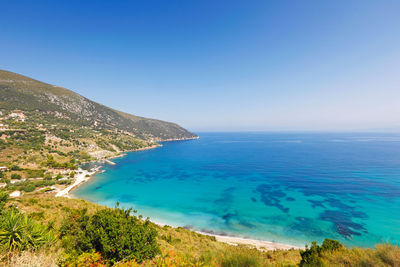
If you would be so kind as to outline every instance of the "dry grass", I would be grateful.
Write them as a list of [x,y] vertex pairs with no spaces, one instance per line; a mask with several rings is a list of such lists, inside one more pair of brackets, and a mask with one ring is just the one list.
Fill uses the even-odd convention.
[[53,267],[58,266],[57,262],[58,264],[59,253],[43,251],[43,250],[38,252],[26,251],[12,255],[7,265],[5,266],[31,267]]
[[49,194],[44,195],[44,194],[36,192],[37,193],[28,194],[22,198],[11,201],[10,204],[16,204],[18,207],[20,209],[28,214],[32,214],[37,217],[36,219],[45,223],[52,221],[56,228],[60,226],[64,218],[68,216],[70,211],[74,209],[87,209],[89,214],[95,213],[96,211],[105,207],[80,199],[71,199],[55,197]]
[[400,267],[400,247],[389,244],[378,244],[375,249],[369,249],[355,248],[349,249],[345,248],[340,250],[329,253],[323,254],[322,260],[325,266],[343,266],[360,267],[377,266],[381,266]]

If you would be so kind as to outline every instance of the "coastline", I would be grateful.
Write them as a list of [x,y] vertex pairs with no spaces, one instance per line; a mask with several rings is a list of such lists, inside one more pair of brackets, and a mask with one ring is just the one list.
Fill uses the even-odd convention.
[[[244,245],[254,247],[262,251],[279,250],[302,249],[302,247],[281,243],[271,241],[246,238],[234,236],[224,235],[220,235],[202,231],[191,230],[200,234],[214,237],[218,242],[222,242],[233,246]],[[102,166],[98,166],[94,171],[88,171],[80,169],[77,171],[79,172],[73,184],[62,190],[56,193],[55,197],[60,197],[73,198],[70,193],[82,184],[90,180],[93,176],[99,172]],[[128,152],[132,152],[148,150],[160,147],[163,145],[158,143],[151,146],[133,150],[129,151],[123,151],[118,155],[106,158],[103,161],[109,164],[113,165],[117,164],[109,160],[112,159],[126,156]],[[191,140],[199,139],[198,135],[197,137],[181,139],[173,139],[163,140],[162,142],[178,141]],[[150,220],[153,223],[157,225],[162,227],[166,225],[166,224]]]
[[[84,169],[79,168],[74,183],[62,190],[57,192],[55,196],[57,197],[61,197],[74,198],[70,194],[71,192],[82,184],[90,180],[96,173],[100,172],[102,166],[98,166],[92,171],[82,170]],[[126,156],[128,152],[135,152],[148,150],[157,148],[162,146],[162,144],[156,143],[152,145],[145,147],[132,150],[123,151],[116,155],[105,158],[101,160],[95,160],[98,162],[102,161],[108,164],[113,165],[117,164],[109,160]],[[163,140],[162,142],[177,141],[191,140],[200,138],[197,136],[192,138],[170,139]]]
[[196,231],[196,232],[201,234],[215,237],[217,241],[237,246],[238,245],[249,245],[254,247],[262,251],[279,250],[301,249],[304,247],[300,247],[287,244],[274,242],[270,241],[253,239],[248,238],[236,237],[234,236],[210,234],[205,232],[200,232]]
[[[261,251],[282,250],[299,249],[303,249],[305,248],[293,245],[282,243],[264,240],[255,239],[235,236],[231,235],[226,235],[210,233],[211,232],[200,231],[188,229],[188,230],[204,235],[214,237],[219,242],[225,243],[233,246],[244,245],[253,247]],[[161,227],[168,225],[168,224],[155,221],[150,219],[151,222]],[[170,226],[173,227],[180,227],[178,226]]]
[[62,197],[71,198],[71,196],[69,194],[70,192],[79,186],[83,183],[87,182],[89,179],[101,169],[101,166],[98,167],[93,170],[95,171],[90,171],[84,170],[80,168],[77,170],[78,174],[76,174],[76,177],[74,183],[73,183],[64,189],[60,191],[58,191],[55,195],[55,197]]

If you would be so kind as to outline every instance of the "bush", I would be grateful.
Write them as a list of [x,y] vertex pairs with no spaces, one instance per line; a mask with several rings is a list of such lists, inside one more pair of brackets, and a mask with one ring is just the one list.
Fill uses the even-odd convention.
[[18,166],[16,165],[13,165],[13,167],[12,165],[10,169],[13,171],[18,171],[22,169]]
[[152,258],[159,253],[159,248],[156,242],[157,232],[148,220],[144,222],[135,217],[130,215],[130,210],[117,209],[104,209],[99,211],[92,216],[87,215],[86,210],[77,211],[72,214],[64,222],[60,230],[63,245],[67,252],[80,255],[85,252],[95,251],[100,253],[103,258],[113,263],[123,260],[135,260],[138,262]]
[[52,174],[51,173],[47,173],[44,175],[44,179],[47,180],[51,180],[52,178]]
[[322,245],[318,246],[316,242],[312,242],[312,244],[310,248],[307,247],[307,245],[305,250],[300,252],[302,258],[300,264],[300,266],[323,266],[324,264],[323,265],[321,254],[324,252],[331,252],[336,251],[343,248],[343,245],[339,242],[335,240],[326,238],[328,239],[325,239]]
[[339,241],[331,239],[326,238],[323,243],[321,247],[321,251],[334,251],[343,248],[343,246]]
[[26,183],[28,184],[25,184],[22,188],[23,191],[28,192],[33,192],[36,188],[35,184],[31,183]]
[[21,179],[21,175],[17,174],[15,174],[15,173],[11,175],[11,179],[19,179],[17,180]]
[[316,266],[323,266],[321,258],[321,249],[317,244],[316,242],[312,242],[312,244],[310,248],[309,248],[306,246],[305,250],[300,252],[302,258],[300,264],[300,266],[307,266],[311,267]]

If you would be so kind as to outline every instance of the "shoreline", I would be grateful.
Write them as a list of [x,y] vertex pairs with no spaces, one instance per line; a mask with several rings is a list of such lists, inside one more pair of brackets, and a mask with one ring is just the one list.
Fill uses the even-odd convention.
[[[204,235],[215,237],[218,242],[222,242],[231,245],[235,246],[242,245],[246,245],[254,247],[259,250],[263,251],[278,250],[303,249],[302,247],[281,243],[265,240],[261,240],[241,237],[226,235],[213,234],[213,233],[201,231],[191,230],[197,233]],[[98,166],[94,171],[87,171],[79,168],[77,176],[73,184],[62,190],[56,193],[55,197],[59,197],[74,198],[71,194],[72,191],[84,183],[90,180],[93,176],[99,172],[102,166]],[[123,151],[118,155],[106,158],[98,161],[103,161],[108,164],[114,165],[117,164],[109,160],[112,159],[126,156],[128,152],[132,152],[148,150],[153,149],[158,147],[162,147],[162,144],[156,144],[151,146],[129,151]],[[178,141],[191,140],[199,139],[198,135],[197,137],[181,139],[173,139],[163,140],[162,142]],[[162,227],[168,224],[163,223],[151,220],[149,220],[153,223],[157,225]]]
[[188,229],[182,226],[172,226],[168,224],[155,221],[150,219],[150,223],[151,222],[161,227],[168,226],[175,228],[180,227],[184,228],[191,231],[204,235],[214,237],[216,238],[216,241],[228,244],[233,246],[244,245],[251,246],[261,251],[281,250],[300,249],[304,249],[304,247],[297,246],[288,244],[265,240],[242,237],[232,235],[214,234],[211,229],[210,232],[194,230],[192,229]]
[[[85,170],[78,168],[77,172],[80,172],[76,176],[75,181],[70,185],[62,190],[58,191],[54,197],[61,197],[74,198],[70,194],[71,192],[82,184],[90,180],[95,174],[99,173],[102,166],[98,166],[92,171]],[[94,162],[103,162],[111,165],[115,165],[117,164],[109,160],[113,159],[118,158],[126,156],[128,152],[135,152],[149,150],[164,146],[162,144],[156,143],[150,146],[132,150],[122,151],[117,155],[112,156],[102,159],[95,160]],[[191,140],[198,139],[200,138],[197,136],[192,138],[172,139],[163,140],[162,142]]]
[[88,181],[92,176],[100,171],[101,167],[101,166],[98,167],[93,170],[95,171],[90,171],[84,170],[80,168],[76,171],[78,172],[76,175],[75,181],[70,185],[62,190],[57,192],[55,195],[55,197],[60,197],[73,198],[70,196],[70,192],[72,191],[82,184]]
[[239,245],[248,245],[253,246],[259,250],[263,251],[278,250],[303,249],[304,248],[292,245],[281,243],[271,241],[254,239],[249,238],[237,237],[235,236],[211,234],[206,232],[194,231],[201,234],[215,237],[217,241],[225,243],[236,246]]

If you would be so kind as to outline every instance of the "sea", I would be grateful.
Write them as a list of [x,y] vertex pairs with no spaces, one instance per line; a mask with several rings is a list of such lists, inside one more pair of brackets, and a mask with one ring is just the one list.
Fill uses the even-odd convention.
[[164,142],[162,147],[149,150],[128,153],[123,157],[114,159],[115,165],[103,165],[105,172],[97,174],[88,182],[73,191],[73,196],[111,207],[118,205],[136,210],[144,217],[156,222],[216,234],[270,241],[298,246],[303,246],[314,241],[321,242],[326,238],[336,239],[348,246],[372,247],[377,243],[389,242],[399,245],[400,237],[400,134],[367,133],[199,133],[199,140]]

